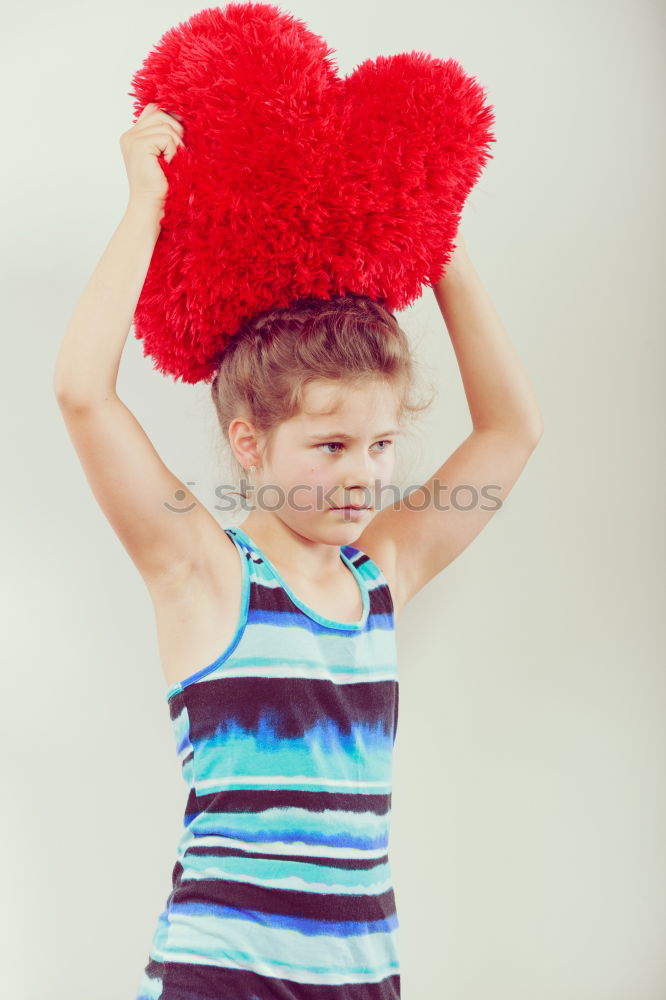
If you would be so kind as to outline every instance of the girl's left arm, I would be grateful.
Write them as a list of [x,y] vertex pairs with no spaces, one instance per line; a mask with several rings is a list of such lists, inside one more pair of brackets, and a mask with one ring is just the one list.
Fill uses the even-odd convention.
[[390,571],[396,611],[469,545],[500,507],[520,475],[543,432],[543,420],[530,381],[469,256],[463,238],[459,232],[454,253],[442,278],[432,287],[448,331],[457,360],[472,421],[472,432],[433,474],[426,483],[396,503],[381,510],[366,528],[359,545],[369,554],[377,556]]
[[459,367],[474,430],[503,431],[512,437],[536,445],[543,431],[543,422],[536,397],[516,351],[467,252],[464,237],[459,233],[456,239],[456,249],[442,278],[432,287],[449,334]]

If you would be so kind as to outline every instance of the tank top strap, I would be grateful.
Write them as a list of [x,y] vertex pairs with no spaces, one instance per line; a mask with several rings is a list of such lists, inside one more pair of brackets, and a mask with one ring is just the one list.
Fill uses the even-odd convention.
[[272,579],[274,575],[271,568],[263,558],[261,553],[242,529],[231,526],[224,528],[225,533],[231,537],[234,542],[246,556],[249,575],[251,582],[261,583]]
[[349,560],[353,563],[369,592],[371,614],[381,614],[393,616],[394,607],[391,592],[386,577],[378,565],[368,554],[352,545],[342,545],[341,550]]

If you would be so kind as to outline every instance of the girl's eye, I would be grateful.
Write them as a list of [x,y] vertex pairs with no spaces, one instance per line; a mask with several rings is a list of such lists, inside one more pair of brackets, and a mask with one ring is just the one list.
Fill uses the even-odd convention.
[[[341,448],[345,445],[341,442],[327,442],[316,446],[322,448],[326,448],[330,447]],[[375,443],[378,444],[382,444],[388,446],[392,445],[392,441],[388,440],[384,440]],[[388,450],[388,447],[384,447],[380,449],[380,453]],[[328,454],[339,454],[339,450],[334,452],[328,452]]]

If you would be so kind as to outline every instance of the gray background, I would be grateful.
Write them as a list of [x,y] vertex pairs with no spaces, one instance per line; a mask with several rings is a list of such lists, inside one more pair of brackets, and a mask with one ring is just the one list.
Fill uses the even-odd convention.
[[[666,860],[663,518],[664,6],[655,2],[381,2],[291,3],[287,8],[336,49],[341,74],[376,55],[418,50],[457,60],[486,87],[496,113],[494,156],[467,202],[462,223],[468,249],[536,388],[546,427],[540,443],[504,507],[468,549],[414,598],[398,622],[401,685],[391,843],[400,928],[404,1000],[662,1000],[666,995]],[[125,209],[128,187],[118,139],[131,124],[130,78],[163,32],[203,8],[161,0],[74,3],[17,5],[3,16],[2,269],[3,571],[2,828],[1,992],[14,1000],[133,1000],[170,881],[185,799],[165,697],[151,603],[143,582],[92,497],[52,393],[54,359],[75,304]],[[168,465],[212,510],[223,457],[207,387],[179,385],[153,371],[131,330],[117,387]],[[429,476],[472,429],[455,357],[431,289],[399,318],[442,390],[421,424],[409,456],[412,482]]]

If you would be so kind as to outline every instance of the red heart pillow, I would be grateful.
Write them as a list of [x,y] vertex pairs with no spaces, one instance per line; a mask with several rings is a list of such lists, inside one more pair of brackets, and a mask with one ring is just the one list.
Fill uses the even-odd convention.
[[367,60],[341,79],[327,44],[291,14],[264,3],[233,3],[200,11],[183,24],[168,30],[132,79],[136,119],[148,102],[183,118],[185,143],[169,163],[160,158],[169,186],[161,229],[134,316],[135,333],[159,370],[190,383],[213,377],[226,343],[246,320],[270,307],[286,307],[301,297],[365,294],[381,302],[391,312],[405,308],[441,277],[452,254],[463,205],[491,154],[493,109],[484,102],[485,90],[454,60],[441,61],[419,51]]

